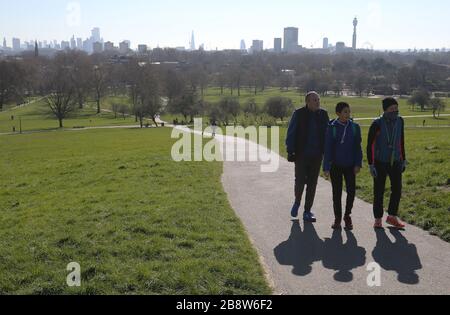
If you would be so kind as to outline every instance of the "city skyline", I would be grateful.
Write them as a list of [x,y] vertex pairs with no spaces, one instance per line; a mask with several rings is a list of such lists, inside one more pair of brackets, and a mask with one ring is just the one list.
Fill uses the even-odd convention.
[[[372,46],[377,50],[422,49],[450,48],[450,38],[446,38],[442,28],[448,29],[449,23],[445,18],[445,8],[450,9],[450,4],[433,1],[427,3],[428,10],[421,10],[423,4],[408,2],[403,11],[405,17],[399,16],[392,20],[391,15],[399,14],[395,9],[398,3],[386,6],[387,1],[344,1],[346,5],[329,4],[312,18],[304,11],[311,12],[322,0],[315,1],[315,5],[290,1],[285,1],[277,6],[259,3],[258,8],[247,3],[238,5],[241,9],[236,12],[228,25],[224,23],[228,15],[228,9],[223,8],[223,16],[219,17],[214,9],[218,5],[214,4],[207,5],[203,0],[191,1],[190,5],[183,3],[176,3],[177,12],[167,9],[173,1],[167,1],[163,4],[153,2],[135,1],[135,5],[125,9],[119,2],[113,4],[100,0],[95,1],[91,4],[85,0],[68,2],[51,0],[37,1],[8,1],[0,0],[0,9],[8,14],[0,20],[1,40],[6,37],[8,42],[8,46],[12,46],[12,38],[18,38],[24,42],[33,39],[50,42],[63,40],[70,43],[73,38],[78,46],[79,39],[86,40],[94,27],[100,27],[104,40],[118,44],[126,40],[132,41],[134,50],[140,44],[145,44],[152,48],[161,47],[188,47],[194,29],[197,46],[203,45],[207,50],[224,49],[239,49],[241,40],[248,42],[258,39],[266,43],[274,43],[274,38],[282,38],[284,28],[291,26],[299,29],[299,45],[308,48],[322,48],[324,37],[328,38],[331,45],[343,41],[347,47],[352,47],[353,19],[358,17],[358,41],[357,48],[366,48]],[[385,21],[389,21],[389,37],[380,41],[386,31]],[[245,19],[258,22],[243,24],[246,28],[241,28],[241,21]],[[414,20],[406,13],[417,12]],[[145,19],[145,8],[148,8],[148,20]],[[34,19],[26,16],[31,12],[35,14]],[[292,18],[292,11],[299,13],[297,17]],[[170,20],[170,24],[163,21],[165,17]],[[406,32],[405,25],[412,31]],[[43,10],[50,6],[50,11]],[[267,19],[274,23],[266,23]],[[270,44],[264,48],[272,48]],[[160,14],[154,15],[155,10]],[[329,19],[325,22],[317,21]],[[215,22],[210,21],[215,17]],[[232,5],[233,0],[227,6]]]

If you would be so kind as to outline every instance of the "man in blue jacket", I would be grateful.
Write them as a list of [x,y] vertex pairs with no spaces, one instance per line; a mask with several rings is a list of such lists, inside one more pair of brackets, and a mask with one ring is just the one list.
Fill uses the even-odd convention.
[[305,186],[307,187],[306,191],[305,210],[303,217],[304,221],[309,222],[316,222],[316,218],[312,211],[317,187],[318,179],[323,158],[325,142],[325,136],[329,122],[329,117],[327,112],[320,108],[320,96],[315,92],[309,92],[305,97],[306,106],[295,111],[290,122],[287,135],[286,143],[289,161],[295,163],[295,202],[291,212],[292,219],[297,219],[300,206]]

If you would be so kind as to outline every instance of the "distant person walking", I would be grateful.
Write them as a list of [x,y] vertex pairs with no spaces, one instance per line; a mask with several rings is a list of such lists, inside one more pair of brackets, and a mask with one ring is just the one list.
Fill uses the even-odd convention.
[[[353,224],[351,216],[356,194],[356,177],[360,172],[363,160],[361,129],[359,125],[351,121],[351,109],[348,103],[340,102],[336,107],[336,113],[339,117],[329,125],[326,138],[323,168],[324,174],[326,178],[331,178],[333,193],[333,202],[334,206],[335,222],[332,227],[334,229],[340,229],[343,218],[346,230],[353,230]],[[342,212],[343,179],[345,179],[347,195],[346,208],[344,218]]]
[[368,160],[371,174],[374,179],[374,204],[375,228],[383,228],[383,223],[382,221],[384,213],[384,199],[386,180],[389,175],[391,185],[391,196],[388,211],[387,223],[399,229],[405,228],[405,224],[398,219],[398,214],[402,191],[402,175],[405,171],[407,166],[405,147],[404,119],[399,115],[399,107],[396,99],[390,97],[383,100],[383,108],[384,112],[383,116],[373,122],[369,132],[367,152]]
[[216,136],[217,129],[218,127],[216,121],[213,121],[211,125],[212,131],[212,137],[215,138]]
[[316,193],[317,185],[324,153],[325,140],[325,136],[329,122],[329,117],[327,112],[320,108],[320,96],[315,92],[308,92],[305,99],[307,105],[295,111],[290,122],[287,134],[286,143],[289,161],[295,163],[295,202],[291,210],[292,219],[297,219],[300,206],[304,190],[306,185],[305,207],[303,217],[304,221],[309,222],[316,222],[316,218],[312,211]]

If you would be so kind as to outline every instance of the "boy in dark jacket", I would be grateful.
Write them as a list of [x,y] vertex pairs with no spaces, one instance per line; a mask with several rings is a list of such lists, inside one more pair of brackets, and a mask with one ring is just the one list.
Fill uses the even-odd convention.
[[334,229],[340,229],[342,220],[342,205],[343,179],[345,179],[347,194],[346,212],[344,217],[345,227],[348,230],[353,230],[353,224],[351,216],[356,192],[356,175],[361,171],[363,157],[361,145],[362,141],[361,134],[361,130],[359,125],[351,121],[351,112],[349,104],[342,102],[337,104],[336,111],[338,118],[331,123],[328,128],[325,145],[325,151],[323,169],[326,178],[331,178],[333,190],[333,198],[335,218],[335,222],[332,227]]
[[295,202],[291,212],[292,220],[297,218],[305,186],[307,187],[305,205],[305,211],[303,217],[304,221],[309,222],[316,222],[316,218],[312,211],[313,206],[323,157],[325,141],[325,136],[329,120],[328,113],[324,110],[320,108],[320,96],[315,92],[309,92],[306,97],[306,106],[295,111],[289,125],[286,142],[288,155],[288,160],[295,163]]
[[398,103],[394,98],[390,97],[383,100],[383,105],[384,115],[372,123],[369,133],[367,152],[368,160],[371,174],[374,179],[374,204],[375,228],[383,228],[382,220],[384,213],[383,205],[386,180],[389,175],[392,192],[388,212],[387,224],[399,229],[404,229],[406,225],[398,219],[398,214],[402,191],[402,175],[405,171],[407,165],[405,147],[404,120],[399,115],[399,108]]

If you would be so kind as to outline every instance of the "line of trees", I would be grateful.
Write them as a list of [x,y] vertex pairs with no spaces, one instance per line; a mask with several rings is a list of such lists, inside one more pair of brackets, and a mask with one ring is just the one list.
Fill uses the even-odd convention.
[[[97,113],[101,113],[102,99],[108,95],[128,95],[131,103],[130,113],[143,125],[144,118],[151,118],[157,125],[157,116],[164,111],[183,115],[186,122],[190,121],[197,115],[206,113],[213,119],[226,123],[235,122],[239,113],[250,114],[258,110],[254,100],[242,105],[233,97],[239,97],[243,89],[251,90],[255,96],[268,87],[278,87],[282,90],[297,89],[300,93],[315,90],[324,95],[332,92],[339,97],[345,90],[361,96],[369,93],[391,95],[395,93],[412,95],[411,104],[421,109],[432,108],[437,115],[443,110],[443,103],[429,97],[431,92],[450,92],[450,53],[432,54],[418,56],[387,53],[350,53],[335,55],[306,54],[292,55],[280,55],[265,53],[254,55],[245,55],[239,52],[183,52],[167,49],[155,49],[146,57],[124,57],[101,54],[88,55],[78,51],[64,51],[51,58],[25,56],[21,58],[0,61],[0,111],[6,103],[15,102],[19,103],[28,95],[46,95],[49,108],[63,127],[63,120],[75,110],[82,109],[88,100],[96,102]],[[289,99],[275,98],[264,104],[263,112],[282,121],[293,107]],[[223,98],[216,104],[208,104],[204,99],[206,88],[216,86]],[[119,113],[120,105],[112,110]]]

